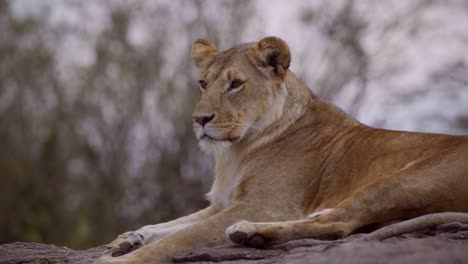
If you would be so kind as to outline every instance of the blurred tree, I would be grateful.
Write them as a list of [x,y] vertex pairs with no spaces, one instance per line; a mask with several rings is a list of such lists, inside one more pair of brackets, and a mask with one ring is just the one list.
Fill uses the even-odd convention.
[[[299,58],[301,77],[314,84],[312,88],[320,97],[337,103],[349,113],[361,120],[366,117],[365,122],[381,127],[399,128],[384,115],[399,100],[403,102],[402,97],[417,99],[418,91],[435,89],[447,90],[441,82],[435,83],[435,79],[429,76],[439,76],[439,79],[461,80],[460,74],[454,75],[452,65],[457,65],[461,62],[468,63],[468,54],[462,52],[467,43],[468,31],[458,28],[459,18],[467,10],[466,2],[457,0],[441,1],[422,1],[416,0],[403,3],[390,3],[350,1],[311,1],[303,3],[298,16],[304,27],[309,33],[301,40],[306,43]],[[467,89],[466,85],[451,86],[450,90],[459,93]],[[424,131],[432,131],[423,125],[415,124],[408,128]],[[460,133],[455,127],[453,118],[451,128],[438,132]],[[383,114],[369,120],[369,112]],[[376,97],[387,98],[397,98],[386,103]],[[379,105],[380,111],[368,107],[373,104]],[[444,46],[451,46],[452,50],[444,50]],[[363,112],[364,107],[367,111]]]
[[[0,220],[0,241],[8,241],[19,238],[38,241],[63,241],[66,236],[63,231],[67,229],[67,221],[57,221],[68,217],[63,210],[64,204],[63,175],[65,171],[63,155],[60,150],[59,133],[61,124],[60,114],[54,111],[55,105],[49,100],[58,86],[58,81],[55,77],[53,65],[53,56],[44,44],[38,25],[39,21],[33,18],[22,21],[17,21],[9,14],[8,2],[3,1],[0,7],[0,17],[3,28],[2,32],[3,36],[0,42],[0,56],[2,60],[0,71],[0,93],[2,101],[0,116],[0,144],[2,151],[0,155],[0,173],[4,182],[0,187],[0,209],[2,213]],[[46,232],[52,226],[58,230],[55,232]]]
[[[194,141],[190,117],[193,101],[198,93],[195,83],[196,74],[189,59],[190,42],[199,37],[220,36],[227,46],[235,45],[247,20],[244,16],[249,5],[248,1],[209,3],[203,1],[166,3],[146,1],[132,4],[126,2],[106,1],[89,5],[79,1],[38,4],[37,12],[17,15],[13,12],[15,2],[2,1],[0,7],[2,35],[0,42],[0,148],[0,173],[4,182],[0,188],[0,243],[18,240],[64,244],[78,249],[108,242],[118,234],[144,225],[168,220],[186,214],[206,205],[202,194],[208,190],[211,174],[207,158],[199,153]],[[225,10],[224,24],[207,20],[215,10]],[[101,27],[86,23],[83,19],[92,19],[97,9],[100,13]],[[73,17],[84,22],[79,24],[73,23]],[[233,24],[237,20],[246,22]]]

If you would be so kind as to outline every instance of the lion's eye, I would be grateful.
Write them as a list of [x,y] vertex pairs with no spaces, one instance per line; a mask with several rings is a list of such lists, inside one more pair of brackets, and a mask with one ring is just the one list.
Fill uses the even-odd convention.
[[241,87],[243,84],[245,82],[239,79],[234,79],[231,83],[228,89],[228,91],[234,90]]
[[207,82],[203,80],[200,80],[198,81],[201,89],[205,90],[207,86]]

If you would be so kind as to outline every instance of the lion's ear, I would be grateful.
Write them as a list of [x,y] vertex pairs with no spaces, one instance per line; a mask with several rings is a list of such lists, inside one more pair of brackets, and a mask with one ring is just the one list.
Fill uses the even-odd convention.
[[211,42],[207,40],[202,39],[198,39],[192,44],[191,55],[194,63],[198,69],[202,71],[204,70],[211,64],[218,53],[218,51],[215,45]]
[[284,81],[291,60],[289,48],[286,42],[279,38],[275,37],[266,37],[258,42],[255,47],[259,58],[261,62],[261,65],[268,67],[272,67],[272,71],[274,75]]

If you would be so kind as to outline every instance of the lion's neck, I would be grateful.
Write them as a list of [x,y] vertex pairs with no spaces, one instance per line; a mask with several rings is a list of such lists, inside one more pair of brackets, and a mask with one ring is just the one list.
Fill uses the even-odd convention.
[[262,130],[261,132],[256,134],[254,138],[243,144],[238,145],[236,151],[240,153],[247,154],[252,152],[261,147],[271,143],[287,132],[305,114],[309,103],[316,98],[313,94],[292,72],[288,72],[285,81],[279,89],[285,89],[286,97],[281,103],[283,105],[279,106],[277,101],[275,107],[281,109],[281,113],[277,115],[276,119]]

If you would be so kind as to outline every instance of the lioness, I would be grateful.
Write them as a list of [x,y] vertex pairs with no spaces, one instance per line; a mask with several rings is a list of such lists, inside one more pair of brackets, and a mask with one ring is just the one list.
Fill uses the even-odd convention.
[[[357,229],[372,224],[380,224],[440,212],[468,212],[468,137],[392,131],[372,128],[358,122],[336,107],[319,99],[289,70],[290,52],[286,43],[277,37],[267,37],[258,42],[240,45],[220,53],[214,44],[206,40],[196,40],[192,47],[192,58],[201,75],[199,83],[201,95],[193,113],[194,129],[202,149],[213,154],[216,161],[216,176],[211,190],[206,197],[212,202],[208,208],[171,222],[144,227],[136,231],[123,234],[112,243],[110,251],[97,263],[169,263],[174,253],[202,247],[226,244],[230,240],[243,245],[259,247],[272,242],[303,238],[333,239],[347,236]],[[410,227],[447,221],[468,221],[467,214],[449,213],[424,216],[421,221],[411,222]],[[404,226],[400,230],[390,229],[382,237],[409,230]]]

